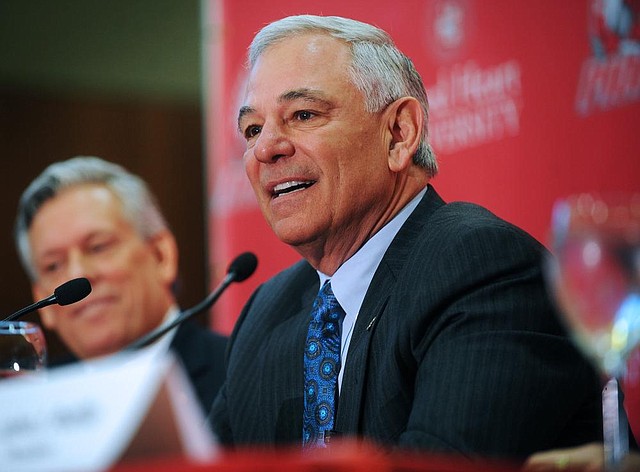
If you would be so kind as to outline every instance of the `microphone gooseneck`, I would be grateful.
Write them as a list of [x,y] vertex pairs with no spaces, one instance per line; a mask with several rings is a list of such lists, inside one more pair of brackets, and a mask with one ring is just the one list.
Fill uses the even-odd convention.
[[38,309],[54,304],[58,304],[63,306],[75,303],[86,297],[91,291],[91,285],[88,279],[84,278],[76,278],[64,283],[55,289],[53,294],[46,298],[21,309],[7,317],[1,321],[12,321],[17,319],[28,313],[32,312]]
[[198,304],[191,308],[182,312],[173,321],[150,332],[132,343],[123,350],[127,351],[136,350],[145,347],[152,343],[172,329],[195,315],[204,311],[213,305],[228,286],[234,282],[241,282],[245,280],[253,274],[257,266],[257,257],[252,252],[245,252],[236,257],[228,267],[226,276],[213,292]]

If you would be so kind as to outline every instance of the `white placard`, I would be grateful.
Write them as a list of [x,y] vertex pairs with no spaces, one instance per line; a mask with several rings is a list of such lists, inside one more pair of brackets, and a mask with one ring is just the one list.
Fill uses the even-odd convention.
[[103,359],[21,377],[0,380],[0,471],[76,472],[105,471],[123,458],[142,458],[162,455],[183,456],[197,460],[212,461],[217,451],[215,441],[205,424],[204,416],[180,365],[171,354],[154,351],[117,354]]

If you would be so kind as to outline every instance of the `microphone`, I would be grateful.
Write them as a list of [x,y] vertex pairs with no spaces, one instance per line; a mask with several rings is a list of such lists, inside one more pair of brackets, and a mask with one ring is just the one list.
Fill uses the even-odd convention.
[[19,318],[26,314],[36,310],[53,304],[57,304],[63,306],[75,303],[86,297],[92,290],[89,280],[85,278],[77,278],[68,281],[57,287],[52,295],[31,305],[27,306],[7,317],[3,321],[11,321]]
[[180,313],[173,321],[150,332],[132,343],[123,350],[127,351],[136,350],[148,346],[169,331],[193,316],[211,307],[228,286],[234,282],[241,282],[245,280],[253,274],[257,266],[257,257],[252,252],[245,252],[236,257],[228,267],[226,276],[216,289],[197,305]]

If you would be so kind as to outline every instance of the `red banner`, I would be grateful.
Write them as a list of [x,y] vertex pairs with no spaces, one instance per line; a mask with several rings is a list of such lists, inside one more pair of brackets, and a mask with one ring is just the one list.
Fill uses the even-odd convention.
[[[324,1],[276,0],[269,2],[250,0],[209,0],[207,17],[208,85],[207,120],[210,255],[213,283],[221,278],[230,260],[242,251],[255,251],[260,263],[255,275],[223,296],[213,318],[214,329],[229,333],[243,304],[258,284],[299,258],[297,254],[277,240],[261,216],[242,166],[243,141],[236,130],[236,116],[246,74],[244,67],[246,49],[256,31],[269,22],[288,15],[305,13],[346,16],[375,24],[389,32],[400,48],[411,57],[425,82],[431,105],[430,131],[432,143],[440,162],[440,174],[432,182],[445,199],[475,201],[520,226],[547,244],[551,207],[556,198],[581,191],[640,190],[640,23],[637,1],[607,2],[603,0],[516,2],[509,0],[432,0]],[[632,407],[634,417],[640,417],[640,404]]]

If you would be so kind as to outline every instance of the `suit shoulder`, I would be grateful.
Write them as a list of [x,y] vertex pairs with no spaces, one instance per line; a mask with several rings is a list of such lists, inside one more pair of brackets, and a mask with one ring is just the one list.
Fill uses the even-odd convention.
[[456,262],[460,264],[460,270],[467,271],[471,268],[475,271],[479,271],[500,261],[506,264],[523,264],[540,266],[548,255],[547,249],[538,241],[522,229],[500,218],[485,208],[475,204],[463,202],[454,202],[442,206],[436,210],[422,226],[419,234],[414,236],[408,256],[410,270],[418,270],[411,261],[420,261],[422,268],[450,273]]
[[429,232],[431,238],[443,238],[451,242],[457,241],[461,243],[469,239],[486,238],[524,243],[542,249],[541,243],[523,229],[499,217],[487,209],[477,204],[466,202],[451,202],[437,209],[424,229]]

